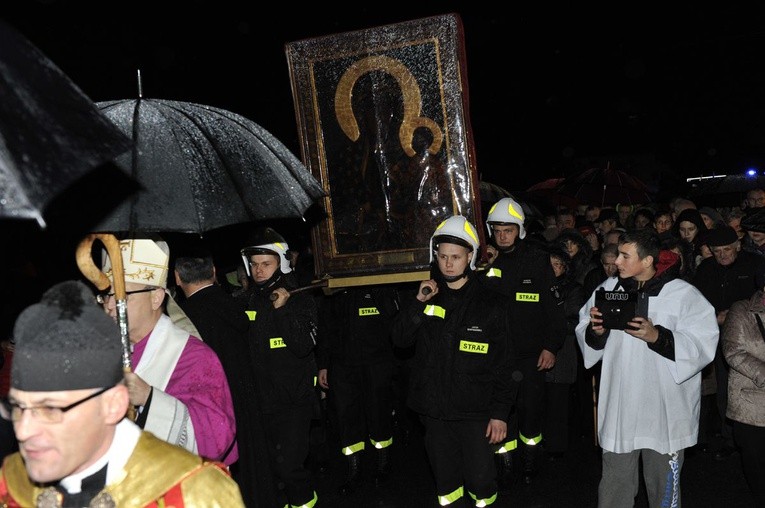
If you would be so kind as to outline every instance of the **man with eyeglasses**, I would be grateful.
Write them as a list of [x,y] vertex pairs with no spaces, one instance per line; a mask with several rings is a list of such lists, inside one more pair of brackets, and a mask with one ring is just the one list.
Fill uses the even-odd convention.
[[[235,417],[228,381],[219,359],[213,349],[197,337],[176,325],[164,311],[169,258],[169,249],[165,241],[148,239],[129,239],[120,242],[125,280],[129,340],[132,346],[132,371],[125,374],[131,402],[138,409],[136,423],[161,439],[208,458],[232,465],[238,458]],[[101,294],[98,298],[107,314],[117,321],[116,303],[113,294]],[[111,261],[107,256],[104,260],[104,272],[112,279]]]
[[207,461],[180,448],[166,443],[143,431],[126,417],[129,401],[128,387],[124,384],[118,326],[92,303],[92,292],[81,282],[65,281],[47,290],[40,302],[25,309],[15,323],[16,354],[12,365],[9,397],[0,406],[0,415],[12,421],[19,444],[19,452],[6,457],[0,477],[0,505],[66,507],[99,506],[244,506],[237,486],[222,463]]
[[747,209],[757,208],[765,206],[765,189],[757,188],[748,191],[746,197],[745,203]]

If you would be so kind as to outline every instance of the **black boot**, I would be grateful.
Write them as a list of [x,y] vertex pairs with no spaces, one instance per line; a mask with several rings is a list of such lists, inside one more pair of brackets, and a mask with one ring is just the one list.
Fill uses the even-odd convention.
[[361,482],[361,453],[358,452],[347,456],[348,471],[344,483],[339,487],[338,492],[341,494],[349,494],[357,490]]
[[379,487],[385,485],[388,481],[390,477],[391,468],[390,447],[387,447],[376,450],[377,456],[377,462],[375,476],[375,485]]
[[504,453],[495,453],[495,463],[497,471],[497,479],[498,489],[501,491],[509,491],[513,483],[512,478],[513,473],[512,466],[513,461],[511,452],[506,452]]
[[539,444],[530,446],[528,445],[523,445],[523,482],[528,485],[531,484],[538,473],[538,464]]

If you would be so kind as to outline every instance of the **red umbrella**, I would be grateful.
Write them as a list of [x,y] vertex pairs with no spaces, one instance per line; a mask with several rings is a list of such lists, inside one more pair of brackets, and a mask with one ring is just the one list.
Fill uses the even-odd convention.
[[592,168],[567,178],[556,190],[558,194],[576,199],[579,203],[591,205],[606,206],[613,206],[617,204],[644,204],[652,201],[648,186],[638,178],[624,171],[608,168]]
[[580,202],[572,197],[562,195],[558,192],[558,188],[565,182],[565,178],[549,178],[531,186],[524,192],[528,196],[532,196],[540,199],[553,206],[564,206],[570,208],[575,208]]

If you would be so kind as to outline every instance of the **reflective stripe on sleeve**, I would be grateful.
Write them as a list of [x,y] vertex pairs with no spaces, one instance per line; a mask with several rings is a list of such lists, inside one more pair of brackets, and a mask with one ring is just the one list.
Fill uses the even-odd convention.
[[446,312],[444,308],[436,305],[427,305],[424,310],[424,314],[430,316],[435,316],[440,318],[445,319],[445,314]]
[[486,271],[486,277],[494,277],[501,278],[502,276],[502,270],[497,268],[491,268]]

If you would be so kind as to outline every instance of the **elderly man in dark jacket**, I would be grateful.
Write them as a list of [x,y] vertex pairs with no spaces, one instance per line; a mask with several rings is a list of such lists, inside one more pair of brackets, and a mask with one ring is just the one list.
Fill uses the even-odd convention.
[[[756,255],[750,252],[741,251],[741,245],[735,230],[729,226],[723,226],[707,231],[707,244],[711,249],[713,256],[702,261],[698,268],[692,282],[715,308],[718,325],[723,326],[729,309],[734,302],[751,297],[762,285],[762,277],[765,272],[765,257]],[[727,391],[729,368],[724,359],[720,343],[713,363],[714,380],[717,386],[716,406],[721,432],[725,440],[723,447],[715,452],[717,459],[725,458],[733,450],[732,434],[731,427],[725,419],[727,403]],[[708,409],[702,398],[702,417]],[[704,441],[705,436],[701,435],[699,440]],[[706,428],[702,423],[702,432]]]

